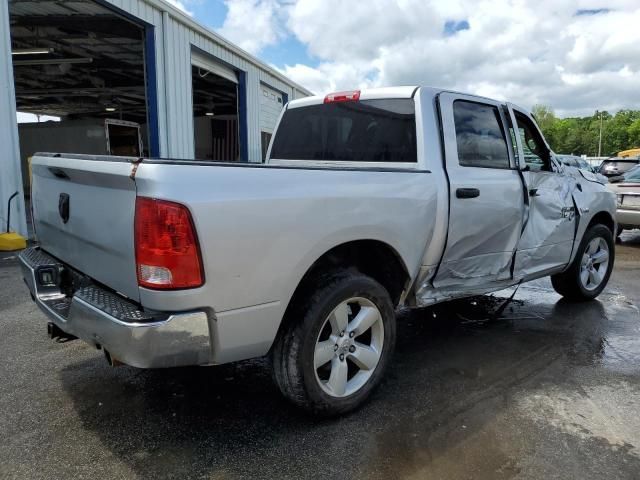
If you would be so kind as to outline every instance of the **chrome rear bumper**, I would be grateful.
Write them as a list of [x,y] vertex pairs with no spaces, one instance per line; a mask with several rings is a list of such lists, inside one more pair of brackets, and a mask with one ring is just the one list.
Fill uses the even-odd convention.
[[[36,304],[58,328],[93,345],[103,347],[115,361],[141,368],[157,368],[209,364],[212,359],[212,345],[208,317],[204,311],[178,312],[149,312],[123,297],[94,284],[44,252],[36,247],[25,250],[19,255],[24,279]],[[74,276],[75,291],[70,296],[61,279]]]
[[636,228],[640,227],[640,210],[624,209],[619,206],[616,215],[616,220],[617,224],[622,226]]

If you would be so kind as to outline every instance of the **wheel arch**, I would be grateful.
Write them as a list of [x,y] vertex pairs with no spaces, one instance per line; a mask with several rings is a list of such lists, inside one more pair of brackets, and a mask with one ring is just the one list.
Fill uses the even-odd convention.
[[588,223],[586,221],[586,217],[577,227],[577,234],[574,240],[574,246],[570,260],[565,267],[565,271],[570,268],[575,259],[579,247],[586,232],[592,227],[599,224],[604,226],[611,231],[614,239],[616,234],[615,230],[616,222],[611,212],[607,210],[599,210],[590,217]]
[[607,211],[600,211],[593,215],[587,227],[587,229],[597,224],[601,224],[605,226],[615,235],[615,221],[612,215]]
[[397,305],[403,291],[411,279],[406,265],[399,253],[389,244],[379,240],[367,239],[344,242],[331,248],[318,257],[309,267],[299,282],[289,302],[290,305],[300,293],[309,283],[313,283],[327,273],[333,273],[339,270],[353,268],[373,278],[386,288],[395,306]]
[[277,333],[276,338],[286,328],[293,317],[290,313],[301,300],[311,295],[318,281],[322,281],[323,276],[334,274],[338,271],[353,269],[371,277],[381,284],[389,293],[394,306],[398,305],[404,290],[410,286],[411,277],[404,261],[395,248],[383,241],[371,239],[363,239],[344,242],[331,248],[318,257],[308,268],[298,283],[289,300]]

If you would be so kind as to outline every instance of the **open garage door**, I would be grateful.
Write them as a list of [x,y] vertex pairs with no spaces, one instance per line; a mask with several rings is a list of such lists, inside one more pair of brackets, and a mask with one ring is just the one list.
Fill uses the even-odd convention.
[[236,72],[217,62],[209,56],[193,51],[192,57],[193,122],[194,126],[194,150],[196,159],[218,161],[236,161],[240,160],[239,137],[238,80]]
[[[25,192],[29,191],[28,158],[38,151],[48,151],[95,154],[133,155],[149,155],[148,118],[145,71],[145,28],[135,23],[93,0],[41,0],[35,1],[9,0],[12,55],[20,144]],[[38,122],[45,115],[48,121]]]

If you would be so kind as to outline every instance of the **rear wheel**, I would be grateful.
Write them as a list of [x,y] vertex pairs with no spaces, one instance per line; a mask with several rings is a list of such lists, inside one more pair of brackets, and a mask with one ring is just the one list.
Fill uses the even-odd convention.
[[393,305],[388,293],[380,284],[371,278],[358,272],[342,272],[326,278],[315,290],[311,297],[292,308],[285,326],[276,341],[273,352],[274,377],[283,394],[295,404],[311,412],[326,415],[335,415],[350,411],[362,404],[380,382],[394,347],[395,339],[395,315]]
[[551,277],[552,284],[556,292],[571,300],[581,301],[590,300],[597,297],[606,286],[612,271],[614,262],[614,245],[612,232],[606,227],[598,224],[589,228],[583,238],[575,258],[569,269],[564,272]]

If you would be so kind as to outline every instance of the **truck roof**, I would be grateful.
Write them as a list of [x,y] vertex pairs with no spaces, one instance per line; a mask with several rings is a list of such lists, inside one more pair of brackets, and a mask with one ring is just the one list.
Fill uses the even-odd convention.
[[[414,86],[402,86],[347,90],[345,93],[360,91],[359,100],[365,100],[391,98],[411,98],[417,89],[426,90],[430,91],[432,97],[442,92],[459,93],[481,99],[488,99],[485,97],[467,93],[454,91],[449,89],[424,86]],[[325,95],[316,95],[290,101],[287,108],[294,108],[320,104],[324,103]],[[340,92],[328,92],[329,94]]]
[[[365,89],[360,89],[360,100],[367,100],[383,98],[411,98],[418,87],[416,86],[399,86],[395,87],[388,87]],[[306,97],[289,102],[288,108],[295,108],[305,106],[320,104],[324,103],[325,95],[316,95],[314,96]],[[352,90],[356,91],[357,89]]]

